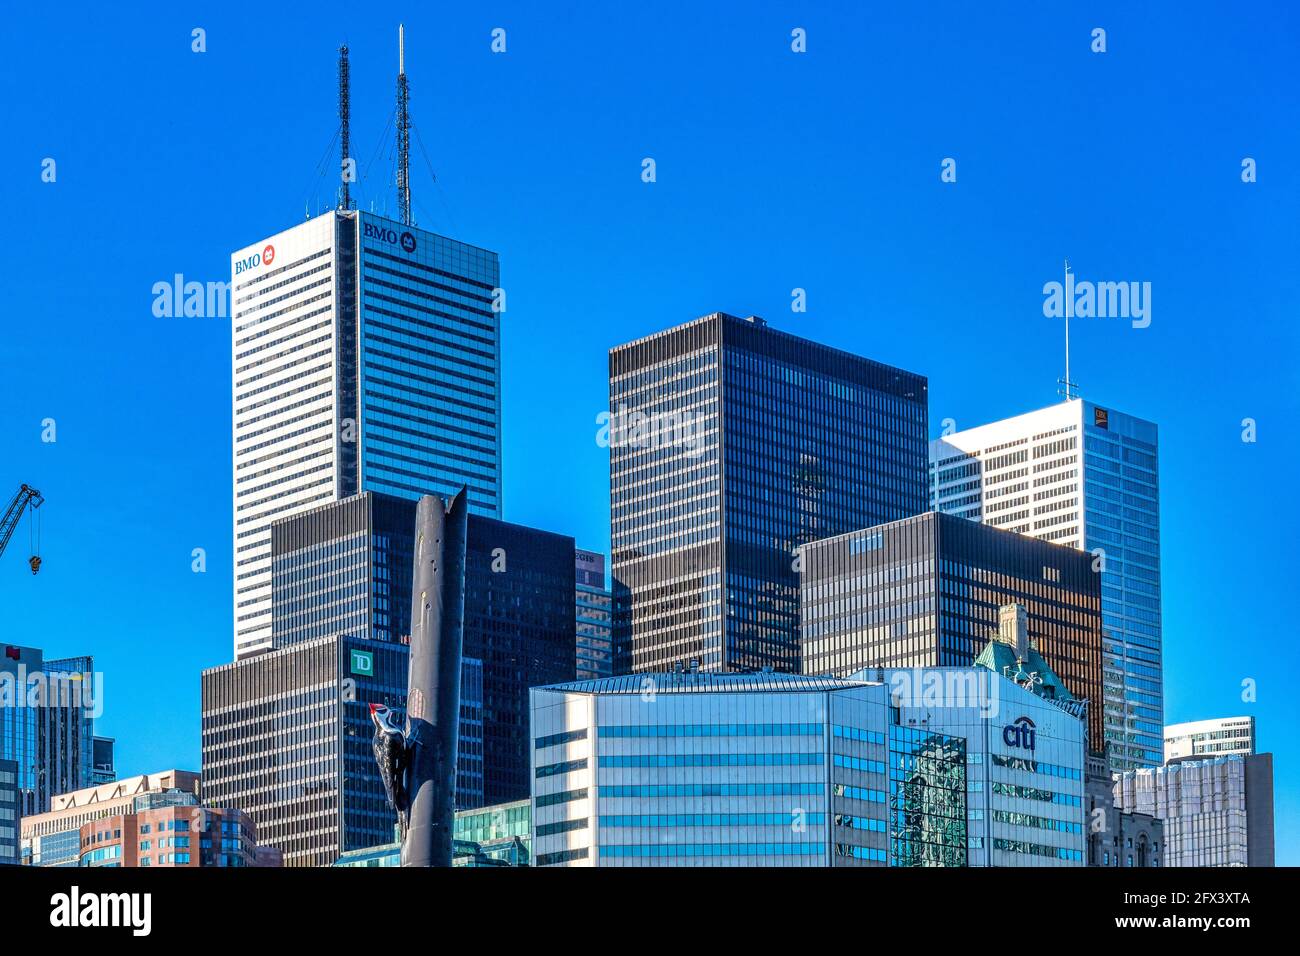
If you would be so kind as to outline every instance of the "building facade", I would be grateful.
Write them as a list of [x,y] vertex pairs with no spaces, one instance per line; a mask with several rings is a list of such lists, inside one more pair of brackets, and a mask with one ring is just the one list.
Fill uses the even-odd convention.
[[22,810],[22,804],[18,780],[18,765],[16,761],[0,759],[0,866],[19,865],[19,828]]
[[1166,764],[1185,759],[1205,759],[1236,754],[1246,756],[1256,753],[1255,717],[1229,717],[1167,725],[1164,729],[1164,756]]
[[115,739],[101,736],[94,736],[92,746],[92,787],[112,782],[116,779],[115,758]]
[[668,673],[618,677],[532,690],[533,776],[532,813],[534,865],[621,866],[883,866],[888,862],[890,777],[884,694],[862,682],[773,674]]
[[[1077,700],[1099,701],[1102,694],[1100,580],[1087,553],[941,513],[933,512],[804,545],[800,550],[801,628],[804,673],[846,676],[867,667],[969,666],[1000,632],[1002,608],[1012,604],[1024,607],[1027,638]],[[1102,745],[1101,713],[1089,707],[1089,738],[1095,748]]]
[[144,798],[167,797],[177,805],[199,806],[201,775],[190,771],[173,769],[96,785],[54,796],[49,811],[23,817],[21,827],[21,857],[24,865],[51,867],[74,867],[81,864],[81,828],[107,817],[128,814],[150,803]]
[[[315,639],[202,672],[202,759],[205,802],[214,808],[244,810],[257,825],[260,843],[280,849],[285,866],[326,866],[344,851],[372,846],[388,839],[397,816],[388,803],[372,752],[371,703],[401,708],[406,701],[409,646],[339,636]],[[471,694],[462,696],[462,729],[466,712],[476,706]]]
[[716,313],[611,350],[608,440],[610,449],[612,577],[616,674],[696,666],[706,671],[799,670],[798,586],[792,551],[802,543],[926,511],[927,379],[769,328],[763,320]]
[[[531,801],[523,800],[499,805],[456,811],[453,826],[453,867],[502,866],[529,866],[531,858]],[[352,868],[379,868],[400,867],[400,833],[395,829],[392,842],[342,854],[333,866]]]
[[1162,820],[1148,814],[1117,809],[1114,797],[1114,776],[1108,756],[1104,752],[1089,751],[1085,757],[1085,822],[1087,829],[1087,865],[1091,867],[1159,867],[1164,850],[1164,828]]
[[1181,761],[1163,767],[1134,770],[1117,775],[1114,786],[1115,805],[1122,811],[1146,814],[1162,820],[1164,833],[1163,865],[1187,867],[1272,867],[1275,859],[1272,753]]
[[[576,566],[573,538],[473,514],[468,519],[463,653],[468,663],[462,697],[474,705],[463,704],[458,783],[458,805],[465,808],[501,803],[528,795],[527,688],[575,678],[575,581],[564,569]],[[367,492],[279,521],[272,526],[272,645],[285,648],[304,640],[336,635],[380,642],[409,642],[416,502],[377,492]]]
[[324,214],[231,254],[235,657],[243,657],[272,647],[271,522],[369,489],[413,500],[428,492],[449,497],[465,485],[473,512],[498,517],[501,511],[500,384],[500,321],[494,303],[499,280],[497,254],[365,212],[339,211]]
[[1085,725],[1073,701],[1048,697],[983,666],[867,670],[856,676],[860,679],[873,675],[887,684],[893,710],[891,733],[940,734],[965,743],[968,866],[1053,867],[1084,865],[1085,840],[1083,821]]
[[576,659],[576,680],[595,679],[612,676],[613,666],[612,623],[612,595],[606,583],[605,555],[576,548],[575,555]]
[[80,867],[149,867],[153,868],[250,867],[257,865],[257,846],[255,826],[247,815],[237,810],[207,809],[161,795],[137,798],[134,812],[109,816],[84,824],[80,830]]
[[866,670],[848,679],[774,674],[723,675],[698,672],[637,675],[534,689],[533,846],[536,866],[1071,866],[1083,864],[1082,768],[1085,726],[1075,711],[983,667]]
[[0,758],[16,762],[22,816],[48,810],[54,795],[92,785],[94,781],[94,720],[102,708],[102,680],[95,672],[91,656],[46,660],[41,649],[4,644],[0,663]]
[[465,590],[464,653],[482,661],[483,679],[483,799],[479,805],[496,805],[527,798],[530,790],[529,688],[539,685],[572,680],[575,674],[576,625],[574,603],[574,538],[472,515],[468,523]]
[[1159,765],[1163,759],[1163,701],[1159,510],[1158,430],[1156,424],[1075,398],[1044,409],[948,435],[930,443],[932,503],[935,509],[1092,553],[1101,574],[1104,645],[1104,702],[1096,706],[1104,719],[1106,749],[1116,770]]

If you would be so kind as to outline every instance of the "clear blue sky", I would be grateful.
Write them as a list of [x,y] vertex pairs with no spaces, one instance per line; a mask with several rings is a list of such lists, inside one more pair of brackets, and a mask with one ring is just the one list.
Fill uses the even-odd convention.
[[[199,670],[231,657],[229,324],[221,319],[154,319],[151,286],[178,273],[200,281],[228,279],[229,254],[331,204],[334,190],[319,169],[335,128],[335,48],[352,46],[354,153],[368,166],[393,105],[397,22],[405,20],[414,121],[439,177],[435,187],[417,149],[413,190],[420,225],[499,251],[509,308],[504,321],[505,517],[573,535],[586,548],[608,547],[607,455],[595,442],[595,415],[607,404],[606,349],[714,310],[763,315],[776,327],[929,375],[933,431],[948,417],[964,428],[1052,403],[1063,364],[1061,323],[1042,316],[1042,287],[1069,257],[1080,279],[1152,282],[1151,327],[1099,319],[1075,321],[1071,370],[1088,398],[1160,424],[1167,720],[1254,713],[1264,748],[1276,753],[1279,861],[1300,863],[1295,615],[1295,510],[1297,355],[1297,9],[1284,2],[1211,12],[1209,4],[1063,5],[708,3],[631,4],[383,4],[233,5],[195,14],[164,3],[134,14],[98,5],[11,9],[0,75],[4,146],[0,156],[11,238],[0,262],[0,495],[27,481],[43,489],[44,570],[27,573],[25,525],[0,563],[0,638],[62,655],[91,652],[107,678],[103,732],[116,736],[122,774],[199,765]],[[390,209],[391,145],[385,140],[357,196]],[[207,548],[208,573],[190,572],[192,548]],[[807,29],[808,53],[790,52],[792,28]],[[1242,158],[1258,160],[1258,183],[1241,183]],[[507,30],[507,54],[490,53],[492,28]],[[191,53],[191,28],[207,29],[207,53]],[[1107,29],[1107,53],[1090,52],[1092,28]],[[790,312],[793,288],[807,289],[808,313]],[[943,158],[957,159],[958,182],[940,183]],[[57,420],[57,443],[40,442],[42,419]],[[40,182],[43,158],[57,160],[57,183]],[[656,159],[658,182],[641,182],[642,158]],[[1258,442],[1240,440],[1245,417],[1258,420]],[[1256,703],[1239,699],[1245,678],[1259,682]]]

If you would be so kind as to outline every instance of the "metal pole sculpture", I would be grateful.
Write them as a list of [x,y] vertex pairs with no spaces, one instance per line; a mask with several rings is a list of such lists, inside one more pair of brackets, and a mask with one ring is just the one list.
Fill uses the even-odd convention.
[[466,489],[462,489],[445,510],[441,497],[426,495],[419,501],[416,514],[410,652],[406,721],[403,734],[388,709],[372,705],[372,718],[376,725],[374,748],[388,795],[402,822],[401,866],[406,867],[451,866],[463,630],[465,561],[468,507]]

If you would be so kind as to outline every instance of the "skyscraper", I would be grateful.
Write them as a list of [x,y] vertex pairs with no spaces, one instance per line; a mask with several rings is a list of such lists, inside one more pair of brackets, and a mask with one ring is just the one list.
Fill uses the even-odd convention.
[[801,543],[926,511],[927,382],[924,377],[771,329],[763,320],[716,313],[611,350],[609,426],[615,673],[697,665],[706,672],[754,669],[799,670],[798,587],[793,551]]
[[329,212],[233,253],[231,258],[235,657],[271,648],[271,522],[369,489],[415,500],[424,493],[452,494],[467,485],[473,512],[494,517],[501,512],[500,385],[500,322],[492,303],[499,281],[497,254],[362,211]]
[[[336,635],[306,641],[202,671],[202,763],[204,800],[209,806],[245,810],[256,823],[260,844],[281,850],[285,866],[330,866],[341,853],[389,841],[396,820],[373,760],[370,704],[404,707],[406,696],[409,646]],[[481,667],[467,658],[462,677],[462,733],[470,731],[481,702]],[[474,780],[458,767],[458,788]],[[473,767],[472,753],[479,745],[467,748],[466,763]],[[474,801],[482,798],[461,792],[461,798]]]
[[1158,436],[1155,424],[1078,398],[1044,409],[948,435],[931,443],[932,503],[939,510],[1091,552],[1101,573],[1104,644],[1104,716],[1106,741],[1114,770],[1159,765],[1163,758],[1163,702],[1159,524]]
[[4,644],[0,664],[0,760],[12,760],[16,763],[17,787],[21,799],[20,816],[48,811],[53,795],[92,785],[95,779],[94,750],[94,719],[102,708],[102,685],[90,656],[46,660],[41,649]]
[[[1015,650],[994,669],[1013,681],[1032,675],[1041,695],[1048,696],[1058,676],[1074,699],[1088,700],[1088,740],[1093,749],[1101,749],[1103,723],[1094,703],[1101,697],[1101,624],[1099,575],[1092,570],[1092,557],[1080,551],[940,513],[930,513],[808,544],[801,549],[801,631],[804,673],[847,676],[865,667],[964,666],[992,662],[1003,648],[989,643],[1000,635]],[[1033,666],[1036,660],[1046,661],[1047,668]]]

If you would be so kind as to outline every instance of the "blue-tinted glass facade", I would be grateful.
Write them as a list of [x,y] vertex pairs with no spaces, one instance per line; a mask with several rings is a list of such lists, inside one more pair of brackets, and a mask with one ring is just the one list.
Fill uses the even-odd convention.
[[0,706],[0,760],[13,760],[17,765],[17,783],[23,815],[49,811],[52,796],[92,785],[94,777],[94,715],[103,702],[96,699],[102,681],[96,680],[91,656],[45,660],[41,650],[4,644],[0,663],[0,691],[11,697],[18,706]]
[[890,861],[892,866],[966,866],[968,861],[967,838],[967,751],[965,738],[894,724],[889,727],[889,815]]
[[412,499],[433,492],[448,498],[467,485],[472,512],[493,516],[501,514],[500,379],[500,313],[494,310],[494,291],[500,286],[497,254],[368,213],[357,213],[358,292],[355,390],[359,415],[360,488]]
[[1101,575],[1103,628],[1106,735],[1113,767],[1160,766],[1164,758],[1159,512],[1158,438],[1155,424],[1084,402],[1084,481],[1085,549],[1106,553]]
[[610,351],[611,516],[616,673],[697,664],[702,670],[799,669],[797,571],[792,552],[800,544],[927,510],[927,386],[925,378],[767,328],[761,319],[740,319],[719,313]]

